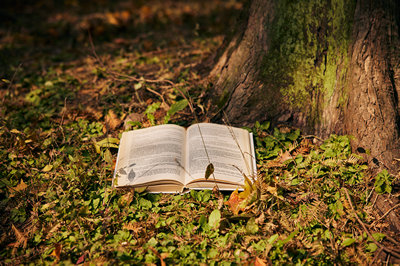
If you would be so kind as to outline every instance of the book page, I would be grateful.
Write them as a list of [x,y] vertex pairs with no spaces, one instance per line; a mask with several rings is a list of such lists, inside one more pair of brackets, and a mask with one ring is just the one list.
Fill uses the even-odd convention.
[[[246,130],[238,128],[229,127],[225,125],[221,125],[205,123],[193,125],[187,129],[187,133],[186,154],[187,152],[186,162],[187,160],[186,169],[190,174],[186,174],[186,184],[202,178],[204,182],[206,168],[210,161],[214,166],[214,171],[215,179],[221,181],[240,185],[244,184],[244,178],[241,171],[247,175],[252,174],[251,152],[249,134]],[[212,182],[214,178],[211,175],[207,181]],[[202,138],[204,138],[205,148],[203,144]],[[201,131],[200,135],[199,127]],[[244,154],[245,160],[242,154]],[[247,165],[245,161],[247,159]]]
[[128,186],[138,186],[161,180],[173,180],[172,183],[184,183],[184,171],[183,167],[184,163],[185,129],[179,126],[173,125],[162,125],[149,128],[131,131],[123,133],[120,143],[120,147],[115,174],[117,178],[115,187]]

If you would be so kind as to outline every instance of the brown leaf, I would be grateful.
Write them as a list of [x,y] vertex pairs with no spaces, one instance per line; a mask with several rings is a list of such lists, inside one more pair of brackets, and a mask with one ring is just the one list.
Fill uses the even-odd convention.
[[106,14],[106,18],[108,23],[112,25],[118,26],[119,24],[118,19],[117,21],[116,13],[113,13],[109,12],[107,13]]
[[130,44],[130,41],[128,39],[122,38],[116,38],[114,39],[113,40],[113,41],[115,44],[124,45]]
[[278,160],[272,160],[274,161],[270,161],[268,162],[266,167],[269,168],[274,168],[283,167],[283,164]]
[[288,151],[282,152],[281,150],[279,157],[273,160],[274,161],[269,161],[267,164],[267,168],[283,167],[284,165],[283,163],[288,160],[293,159],[293,158],[290,152]]
[[86,107],[85,111],[94,117],[95,119],[100,120],[103,116],[102,112],[98,109],[95,109],[89,106],[87,107]]
[[154,43],[152,41],[148,40],[143,40],[145,41],[142,41],[143,48],[147,51],[149,51],[153,49],[153,47]]
[[211,175],[214,173],[214,167],[212,163],[211,163],[207,166],[205,174],[205,179],[207,180],[210,176]]
[[235,190],[231,195],[228,201],[224,203],[227,205],[234,215],[238,215],[239,211],[241,210],[240,205],[240,203],[244,200],[240,198],[237,190]]
[[26,248],[27,244],[27,239],[24,233],[20,231],[12,224],[12,230],[13,230],[16,237],[16,242],[14,243],[13,244],[14,249],[13,248],[13,253],[15,252],[16,248],[20,247],[22,245],[23,248]]
[[159,110],[158,108],[154,114],[155,120],[157,120],[157,121],[164,117],[167,113],[167,111],[165,109],[161,108],[159,108]]
[[293,159],[293,158],[289,151],[285,151],[280,157],[280,159],[279,159],[281,163],[283,163],[288,160]]
[[263,260],[258,257],[256,257],[254,264],[256,266],[265,266],[267,265],[264,260]]
[[134,198],[134,193],[130,192],[129,192],[125,194],[121,197],[120,201],[121,205],[125,206],[129,206],[133,200]]
[[51,254],[53,257],[54,255],[59,262],[60,259],[61,252],[62,246],[62,245],[58,243],[56,243],[55,246],[55,248]]
[[17,192],[25,190],[27,187],[26,183],[21,179],[20,183],[15,187],[11,188],[10,186],[9,191],[10,195],[9,196],[10,198],[15,196],[15,192],[16,194]]
[[115,130],[122,122],[117,116],[114,112],[113,110],[109,110],[109,111],[105,119],[106,124],[109,129],[111,130]]
[[259,217],[255,219],[255,223],[258,224],[263,224],[265,220],[265,213],[264,215],[263,211]]
[[152,16],[152,11],[150,7],[145,5],[140,8],[140,20],[141,22],[145,22],[146,20]]
[[79,257],[76,263],[76,265],[83,263],[85,260],[85,254],[83,254],[83,255]]

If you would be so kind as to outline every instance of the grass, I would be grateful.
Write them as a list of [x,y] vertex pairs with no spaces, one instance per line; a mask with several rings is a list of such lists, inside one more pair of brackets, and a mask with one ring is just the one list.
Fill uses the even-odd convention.
[[[41,1],[21,8],[22,16],[14,18],[14,24],[4,24],[1,28],[0,53],[7,63],[1,68],[0,153],[0,202],[1,218],[0,258],[3,264],[73,264],[77,263],[106,264],[263,264],[360,264],[379,262],[382,245],[392,249],[398,241],[374,207],[376,197],[374,193],[391,193],[398,179],[384,171],[376,175],[369,170],[361,154],[352,153],[348,136],[332,136],[326,140],[304,135],[297,129],[288,127],[270,128],[268,123],[257,123],[250,129],[255,135],[259,179],[241,194],[221,194],[216,191],[195,191],[182,195],[167,195],[117,191],[110,188],[118,140],[122,131],[166,123],[188,125],[195,120],[181,93],[189,94],[199,119],[206,120],[208,107],[203,97],[204,87],[201,81],[209,68],[208,59],[222,42],[223,25],[228,25],[240,7],[240,2],[203,2],[134,4],[119,1],[111,6],[104,4],[83,6],[67,2],[60,6],[52,6],[49,2]],[[35,15],[29,11],[41,2],[43,7]],[[87,33],[87,28],[91,32],[93,47]],[[369,226],[364,229],[359,221]]]

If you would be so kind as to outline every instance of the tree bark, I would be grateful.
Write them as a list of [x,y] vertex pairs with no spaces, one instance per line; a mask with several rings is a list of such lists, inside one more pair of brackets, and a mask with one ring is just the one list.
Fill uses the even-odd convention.
[[393,159],[400,158],[399,147],[400,114],[399,110],[400,72],[399,16],[400,12],[398,1],[358,1],[353,29],[353,37],[354,41],[351,47],[352,53],[348,88],[349,97],[345,115],[345,132],[355,136],[354,145],[367,147],[370,151],[376,164],[384,163],[386,167],[392,168]]
[[400,108],[399,103],[400,81],[400,8],[397,0],[321,1],[253,0],[248,8],[247,17],[225,47],[210,75],[213,86],[209,92],[215,108],[215,120],[221,119],[222,111],[226,113],[230,122],[235,125],[248,125],[256,121],[269,120],[276,123],[285,123],[301,128],[304,132],[316,134],[326,138],[330,133],[354,135],[353,148],[361,147],[369,151],[369,159],[378,165],[391,169],[399,168],[399,162],[393,159],[400,158]]

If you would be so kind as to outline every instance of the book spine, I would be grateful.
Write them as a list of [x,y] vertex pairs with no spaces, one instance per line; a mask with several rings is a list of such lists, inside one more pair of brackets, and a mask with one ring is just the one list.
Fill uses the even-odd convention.
[[257,176],[257,167],[256,162],[255,151],[254,144],[253,133],[249,133],[250,135],[250,145],[251,151],[252,163],[252,167],[253,173],[252,173],[255,179]]
[[120,147],[119,147],[117,155],[117,157],[115,165],[113,177],[112,182],[112,188],[115,188],[115,182],[117,177],[118,165],[120,153]]

